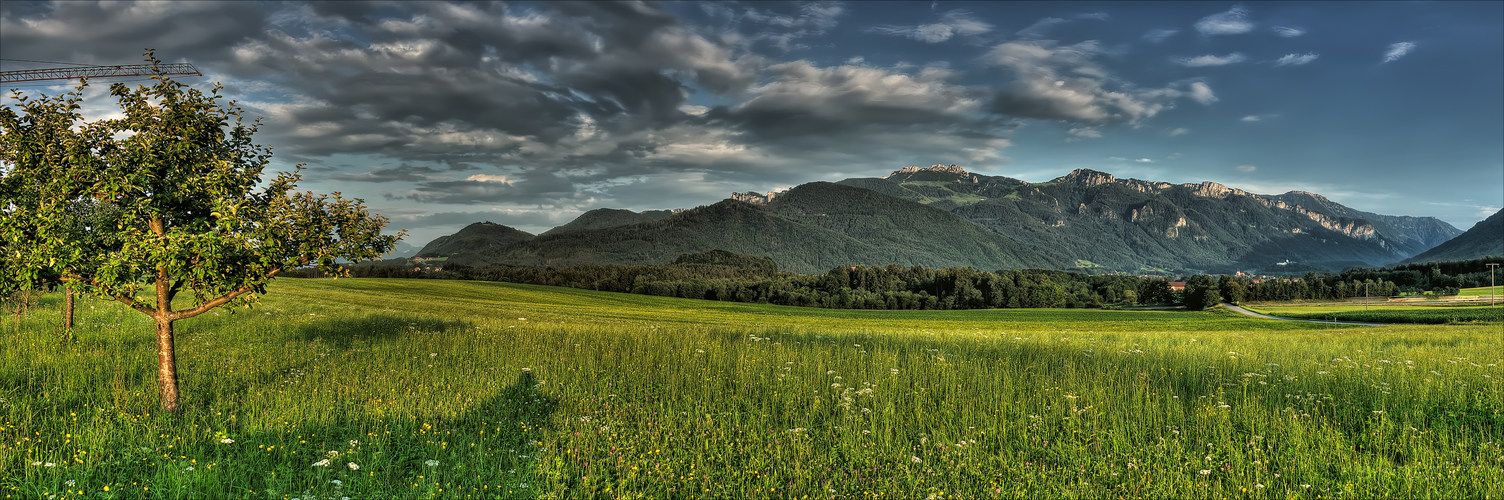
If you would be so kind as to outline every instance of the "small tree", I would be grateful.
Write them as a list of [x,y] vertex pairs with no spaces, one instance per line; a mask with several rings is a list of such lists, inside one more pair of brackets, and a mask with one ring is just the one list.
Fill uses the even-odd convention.
[[1187,309],[1193,311],[1200,311],[1217,305],[1220,298],[1220,294],[1216,282],[1210,275],[1197,275],[1187,279],[1184,291],[1184,304]]
[[[111,85],[124,117],[84,123],[77,112],[83,86],[65,96],[28,100],[17,91],[15,109],[0,108],[0,201],[0,249],[6,250],[6,282],[27,283],[51,269],[78,292],[122,303],[155,320],[162,408],[173,412],[179,405],[173,324],[220,306],[253,302],[277,274],[296,267],[314,265],[327,274],[340,275],[337,259],[370,260],[389,251],[399,236],[380,234],[388,219],[368,213],[361,200],[293,192],[299,173],[282,173],[258,190],[271,150],[251,142],[259,123],[244,124],[240,107],[222,101],[217,84],[209,95],[158,74],[151,86]],[[95,205],[84,236],[68,236],[69,210],[82,200]],[[160,63],[148,50],[147,60]]]

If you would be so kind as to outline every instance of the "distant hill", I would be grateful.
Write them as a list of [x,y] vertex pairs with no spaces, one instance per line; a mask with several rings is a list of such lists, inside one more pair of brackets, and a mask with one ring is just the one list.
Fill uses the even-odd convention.
[[1134,273],[1339,270],[1346,267],[1385,265],[1425,251],[1462,232],[1435,218],[1380,215],[1354,210],[1309,192],[1260,195],[1210,182],[1182,184],[1127,179],[1083,169],[1043,183],[976,174],[953,165],[904,168],[885,177],[846,179],[838,183],[814,182],[766,196],[739,195],[737,199],[677,212],[598,209],[538,236],[485,222],[430,243],[418,256],[450,256],[446,266],[561,266],[591,264],[664,264],[681,255],[719,250],[773,259],[783,271],[822,272],[842,265],[922,265],[927,267],[1038,268]]
[[1177,184],[1117,178],[1111,174],[1083,169],[1041,184],[969,173],[952,165],[924,168],[908,167],[883,178],[848,179],[840,183],[861,187],[945,209],[1032,248],[1049,250],[1078,259],[1077,267],[1096,267],[1131,272],[1136,270],[1281,271],[1286,266],[1334,270],[1349,266],[1384,265],[1430,248],[1461,232],[1439,219],[1380,215],[1357,211],[1311,193],[1293,192],[1275,196],[1259,195],[1215,183]]
[[539,235],[544,236],[575,232],[595,230],[661,220],[670,216],[674,212],[666,210],[655,210],[640,212],[635,212],[628,210],[603,208],[588,211],[582,214],[572,221],[544,232]]
[[451,257],[463,254],[485,254],[494,252],[519,242],[533,239],[533,235],[510,227],[490,222],[478,222],[469,225],[454,234],[437,238],[423,247],[415,256],[420,258]]
[[1470,260],[1490,256],[1504,256],[1504,210],[1500,210],[1456,237],[1409,259],[1405,262],[1425,262]]

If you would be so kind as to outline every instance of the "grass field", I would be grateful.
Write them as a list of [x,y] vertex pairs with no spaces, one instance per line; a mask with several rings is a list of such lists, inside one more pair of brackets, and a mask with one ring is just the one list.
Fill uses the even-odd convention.
[[1495,296],[1504,299],[1504,286],[1496,286],[1494,287],[1481,287],[1461,289],[1458,293],[1458,297],[1486,297]]
[[1495,325],[1401,325],[1369,328],[1268,321],[1212,312],[1045,310],[910,312],[823,310],[695,301],[497,283],[346,279],[277,281],[255,309],[211,313],[177,324],[185,409],[173,416],[158,412],[151,324],[114,303],[83,301],[75,344],[58,344],[57,296],[15,326],[6,318],[0,353],[0,496],[11,498],[634,498],[643,497],[786,498],[822,497],[959,498],[1499,498],[1504,490],[1504,341]]
[[1486,303],[1423,302],[1390,303],[1377,302],[1366,305],[1351,303],[1278,303],[1250,304],[1249,308],[1266,314],[1297,319],[1311,319],[1387,323],[1446,324],[1453,323],[1479,323],[1504,325],[1504,307],[1492,306]]

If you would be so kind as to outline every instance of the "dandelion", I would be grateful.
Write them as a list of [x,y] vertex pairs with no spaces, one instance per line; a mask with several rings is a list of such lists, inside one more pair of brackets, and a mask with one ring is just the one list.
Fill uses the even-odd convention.
[[353,462],[348,462],[350,463],[347,463],[348,468],[353,471],[361,469],[360,468],[360,467],[357,463]]
[[236,441],[230,438],[222,438],[220,441],[221,444],[232,444]]
[[330,460],[326,458],[313,463],[312,466],[315,467],[328,467],[330,464]]
[[917,463],[921,463],[924,461],[919,457],[915,456],[911,456],[909,460],[913,463],[919,464]]
[[436,467],[441,463],[435,459],[429,459],[424,462],[424,465],[431,468]]

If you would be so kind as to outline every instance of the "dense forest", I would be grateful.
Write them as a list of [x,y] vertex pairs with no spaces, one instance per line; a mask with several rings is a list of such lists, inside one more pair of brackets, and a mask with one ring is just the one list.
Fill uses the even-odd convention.
[[716,250],[683,255],[668,265],[603,265],[537,268],[533,267],[449,268],[439,271],[379,266],[353,267],[350,275],[360,277],[408,277],[499,281],[684,298],[832,308],[881,309],[1085,308],[1155,305],[1202,309],[1223,301],[1339,300],[1358,297],[1388,297],[1430,290],[1442,295],[1455,294],[1458,288],[1489,285],[1487,262],[1504,263],[1504,258],[1395,266],[1375,269],[1351,269],[1338,274],[1310,273],[1300,278],[1258,279],[1247,277],[1197,275],[1187,278],[1184,291],[1174,290],[1165,278],[1115,275],[1095,275],[1053,270],[1006,270],[991,272],[968,268],[931,269],[918,266],[841,266],[822,274],[800,274],[777,271],[777,264],[768,258]]

